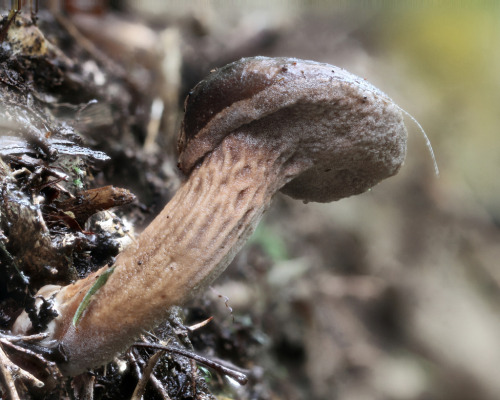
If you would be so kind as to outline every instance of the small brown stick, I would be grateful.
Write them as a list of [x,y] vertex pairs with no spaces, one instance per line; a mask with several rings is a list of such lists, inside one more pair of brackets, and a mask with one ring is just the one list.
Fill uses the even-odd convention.
[[129,351],[127,351],[127,357],[132,364],[134,368],[134,370],[138,380],[140,380],[142,376],[141,365],[142,367],[144,363],[142,359],[139,361],[137,354],[134,354],[138,351],[136,350],[129,349]]
[[196,384],[196,379],[198,375],[198,370],[197,368],[196,361],[192,359],[190,361],[191,371],[192,369],[191,380],[191,389],[193,394],[196,395],[197,391]]
[[151,375],[151,379],[150,377],[151,382],[159,394],[162,396],[163,400],[171,400],[171,399],[162,383],[161,382],[155,375]]
[[186,329],[191,332],[192,332],[205,326],[212,321],[214,317],[212,316],[205,320],[196,324],[194,324],[190,326],[186,326]]
[[[141,371],[141,367],[145,368],[144,365],[144,360],[133,353],[137,352],[137,349],[132,349],[127,352],[127,356],[133,365],[135,369],[136,377],[137,375],[138,380],[142,379],[143,375]],[[151,382],[161,397],[165,400],[171,400],[165,388],[159,379],[153,374],[149,377]]]
[[11,400],[20,400],[19,396],[16,389],[13,377],[9,368],[12,363],[6,355],[0,344],[0,372],[4,382],[6,390],[10,399]]
[[[45,365],[46,365],[52,374],[55,374],[58,370],[56,364],[53,362],[48,360],[43,356],[33,351],[14,344],[10,341],[2,338],[0,338],[0,345],[3,344],[16,350],[22,353],[24,353],[37,359],[41,361]],[[43,385],[38,387],[42,387],[44,385],[42,382],[35,378],[39,382]],[[38,382],[34,382],[35,385],[38,385]],[[28,372],[27,374],[31,376]]]
[[[15,390],[14,379],[19,378],[26,381],[30,383],[34,386],[40,388],[45,384],[30,373],[22,369],[14,363],[8,358],[0,343],[0,366],[1,372],[7,382],[7,386],[11,387],[8,379],[9,375],[12,380],[12,385]],[[14,398],[11,394],[11,398]]]
[[128,204],[135,200],[135,196],[128,190],[111,186],[107,186],[99,188],[87,190],[78,193],[75,198],[71,198],[57,203],[58,207],[64,211],[71,211],[80,225],[84,224],[88,218],[97,212]]
[[151,343],[134,343],[133,346],[138,347],[142,347],[154,349],[162,350],[183,356],[194,360],[199,363],[215,370],[216,371],[228,376],[235,380],[240,384],[243,385],[247,383],[248,379],[246,375],[233,369],[224,366],[219,363],[199,355],[195,353],[190,352],[186,350],[174,347]]
[[160,358],[165,354],[165,350],[160,350],[151,356],[148,361],[143,371],[143,375],[139,380],[137,385],[132,395],[131,400],[140,400],[145,392],[146,385],[152,376],[153,370],[157,363]]
[[44,339],[49,335],[46,333],[42,333],[31,335],[26,336],[20,335],[8,335],[1,332],[0,333],[0,338],[2,338],[12,342],[25,341],[23,342],[39,341]]

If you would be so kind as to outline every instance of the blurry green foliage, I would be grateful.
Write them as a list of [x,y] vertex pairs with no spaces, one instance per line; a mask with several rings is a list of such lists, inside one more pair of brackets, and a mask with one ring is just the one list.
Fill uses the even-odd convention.
[[444,176],[465,186],[493,212],[500,215],[500,183],[497,178],[497,173],[500,169],[500,138],[498,133],[500,129],[500,30],[500,2],[458,1],[455,5],[446,7],[435,6],[423,7],[385,9],[381,18],[377,23],[377,48],[384,52],[384,57],[406,64],[409,82],[405,84],[407,92],[400,95],[408,98],[408,103],[412,105],[412,110],[421,109],[421,113],[416,116],[425,128],[435,147],[437,159],[444,171]]
[[264,222],[261,222],[250,239],[249,242],[252,244],[257,244],[262,247],[266,254],[268,254],[273,261],[276,262],[288,259],[288,251],[285,243],[279,234],[274,233]]

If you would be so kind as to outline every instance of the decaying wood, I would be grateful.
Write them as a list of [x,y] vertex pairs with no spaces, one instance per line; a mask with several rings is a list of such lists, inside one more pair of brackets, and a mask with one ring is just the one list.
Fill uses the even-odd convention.
[[71,212],[80,225],[83,226],[84,222],[91,216],[97,212],[124,205],[129,204],[136,198],[130,191],[112,186],[106,186],[99,188],[78,192],[75,197],[57,203],[58,208],[66,212]]

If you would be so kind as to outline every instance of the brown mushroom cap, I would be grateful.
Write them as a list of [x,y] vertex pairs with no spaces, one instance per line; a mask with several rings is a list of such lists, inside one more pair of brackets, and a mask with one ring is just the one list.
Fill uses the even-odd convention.
[[303,162],[303,172],[295,177],[282,188],[283,192],[292,197],[309,201],[327,202],[363,192],[383,179],[395,174],[405,159],[407,134],[401,110],[388,96],[362,79],[342,69],[326,64],[290,58],[275,58],[258,57],[242,59],[215,71],[191,91],[185,102],[185,115],[179,140],[179,167],[186,174],[209,152],[219,145],[226,136],[236,131],[249,132],[252,136],[275,140],[285,143],[295,162]]

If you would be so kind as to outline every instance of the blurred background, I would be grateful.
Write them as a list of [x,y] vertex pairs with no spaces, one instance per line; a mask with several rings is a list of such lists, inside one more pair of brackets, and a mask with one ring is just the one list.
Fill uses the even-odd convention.
[[272,1],[221,1],[171,2],[142,2],[135,7],[152,20],[164,18],[178,29],[185,84],[189,88],[210,69],[247,55],[285,56],[311,59],[343,67],[375,84],[422,124],[432,144],[440,173],[436,175],[431,155],[420,129],[407,117],[409,140],[407,161],[400,173],[367,193],[332,204],[300,204],[280,195],[248,246],[217,284],[215,289],[228,297],[235,315],[247,315],[262,333],[262,350],[252,362],[263,367],[263,380],[270,388],[271,398],[360,400],[369,399],[419,400],[430,399],[500,399],[498,368],[500,364],[500,227],[500,142],[499,136],[500,116],[500,5],[493,2],[455,1],[360,1],[356,2]]
[[[251,332],[251,339],[240,340],[246,348],[238,363],[252,371],[252,386],[231,388],[226,398],[242,399],[383,400],[490,400],[500,399],[500,190],[500,73],[500,4],[494,1],[401,1],[213,0],[185,1],[163,0],[109,1],[111,12],[102,9],[102,2],[70,2],[81,7],[96,7],[92,16],[76,14],[71,18],[83,34],[99,43],[97,47],[126,66],[140,63],[148,68],[148,54],[162,54],[152,62],[161,74],[160,84],[139,68],[131,69],[135,79],[158,89],[157,123],[143,139],[144,153],[163,157],[161,178],[150,178],[168,182],[168,190],[152,192],[130,183],[136,179],[117,172],[116,183],[131,188],[145,205],[160,208],[179,184],[175,171],[175,140],[186,93],[211,70],[242,57],[259,55],[296,57],[334,64],[360,76],[377,86],[419,122],[430,140],[436,157],[434,162],[424,134],[410,117],[406,118],[409,137],[407,160],[400,173],[360,196],[329,204],[302,204],[279,194],[254,236],[209,293],[192,305],[216,317],[213,323],[221,337]],[[107,18],[107,22],[95,24],[95,18]],[[228,296],[227,305],[218,295]]]
[[221,319],[230,327],[248,321],[257,344],[245,364],[261,367],[260,385],[234,392],[236,398],[369,400],[500,399],[498,372],[500,361],[500,245],[500,179],[500,144],[498,128],[500,124],[500,6],[494,2],[464,1],[201,1],[131,1],[112,4],[162,34],[164,50],[165,96],[171,99],[172,116],[163,133],[175,137],[181,106],[187,91],[211,70],[239,58],[258,55],[295,57],[320,61],[343,67],[375,84],[418,121],[430,139],[440,172],[438,176],[425,138],[411,118],[407,118],[409,138],[407,162],[399,174],[362,195],[332,204],[302,204],[280,195],[249,244],[215,286],[216,292],[228,297],[234,314],[229,315],[226,305],[210,292]]

